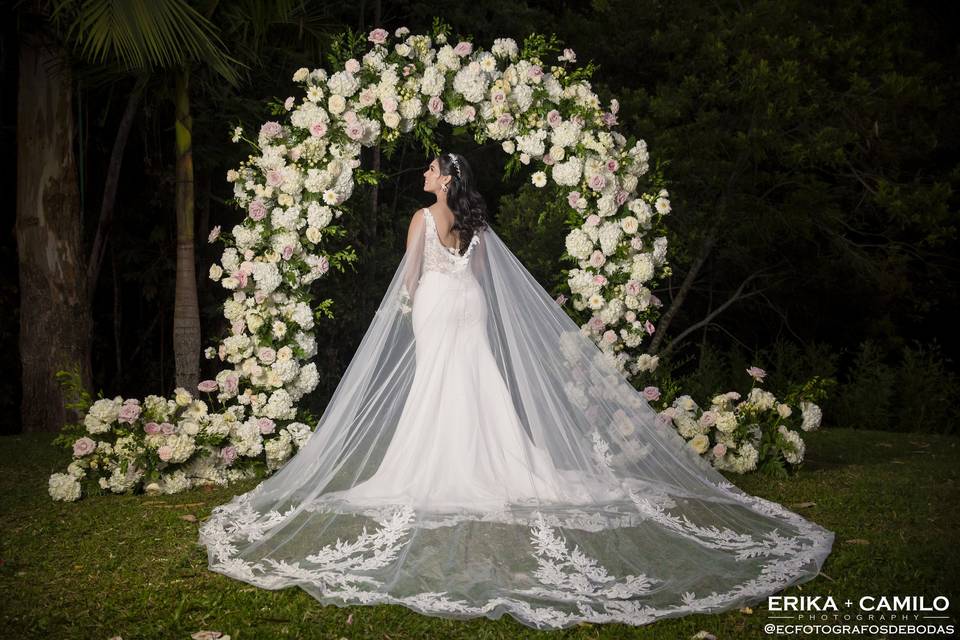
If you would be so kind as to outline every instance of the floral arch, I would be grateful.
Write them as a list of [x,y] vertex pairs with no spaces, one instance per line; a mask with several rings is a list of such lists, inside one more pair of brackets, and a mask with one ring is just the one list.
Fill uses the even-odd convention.
[[[314,303],[311,283],[355,257],[351,250],[327,252],[325,240],[343,231],[338,222],[356,183],[376,183],[376,175],[360,170],[360,148],[393,143],[403,134],[412,134],[430,151],[438,151],[431,133],[440,122],[470,130],[477,141],[500,140],[509,172],[529,165],[533,184],[563,199],[571,207],[564,259],[572,264],[566,274],[573,317],[626,376],[656,369],[657,359],[639,351],[653,330],[660,303],[650,288],[669,271],[663,220],[671,206],[660,175],[650,175],[646,142],[628,139],[615,130],[619,103],[613,99],[605,111],[589,82],[592,66],[577,67],[574,51],[557,47],[556,39],[533,34],[520,46],[510,38],[496,39],[488,52],[465,41],[451,43],[442,24],[429,35],[412,35],[407,28],[370,31],[367,42],[347,34],[334,48],[337,71],[298,69],[292,77],[304,94],[274,106],[282,120],[263,123],[254,142],[237,126],[232,140],[250,142],[254,152],[227,176],[245,218],[226,233],[215,227],[208,240],[226,245],[219,262],[210,266],[209,277],[231,292],[222,308],[231,332],[204,355],[226,365],[215,378],[199,384],[209,403],[181,388],[171,398],[105,399],[95,402],[84,419],[86,433],[73,444],[76,459],[66,473],[50,476],[50,493],[55,499],[78,499],[85,457],[96,450],[109,460],[110,474],[98,473],[100,487],[120,493],[142,485],[149,491],[178,492],[199,481],[221,484],[253,475],[255,468],[278,469],[312,434],[296,404],[317,386],[315,322],[330,313],[330,299]],[[119,437],[105,447],[85,435],[112,431]],[[352,55],[367,48],[359,60]]]

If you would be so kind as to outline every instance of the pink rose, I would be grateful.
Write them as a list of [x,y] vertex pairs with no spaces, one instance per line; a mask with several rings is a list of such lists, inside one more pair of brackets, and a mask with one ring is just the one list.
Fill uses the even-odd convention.
[[746,371],[752,378],[758,382],[760,382],[764,379],[767,374],[763,369],[755,366],[752,366],[746,369]]
[[202,392],[211,392],[216,391],[219,387],[218,383],[214,380],[203,380],[198,385],[198,390]]
[[641,285],[639,281],[633,280],[629,280],[625,285],[625,292],[629,295],[635,296],[639,295],[641,289]]
[[144,430],[146,434],[153,435],[159,433],[161,429],[159,424],[155,422],[149,422],[144,425]]
[[88,437],[84,436],[75,441],[73,445],[73,455],[76,457],[81,457],[90,454],[96,449],[96,442]]
[[218,356],[220,360],[224,360],[226,358],[227,354],[226,348],[225,345],[221,344],[218,347]]
[[604,329],[606,325],[604,321],[598,316],[592,316],[588,323],[589,328],[595,333],[600,333]]
[[577,204],[580,198],[580,193],[577,191],[571,191],[568,195],[568,203],[571,208],[577,208]]
[[384,112],[389,113],[397,111],[398,103],[396,99],[392,97],[388,97],[382,100],[382,104]]
[[600,274],[596,274],[593,279],[593,283],[602,286],[606,284],[608,280],[604,275]]
[[562,121],[562,117],[558,110],[551,110],[547,115],[547,121],[550,126],[555,127],[559,125]]
[[273,362],[276,358],[276,353],[274,349],[269,347],[261,347],[258,351],[258,357],[263,363],[269,364]]
[[491,101],[494,105],[503,106],[506,102],[506,93],[502,90],[495,90],[491,97]]
[[285,110],[289,111],[293,106],[295,102],[295,98],[291,96],[285,99],[284,106]]
[[408,76],[415,71],[415,66],[411,64],[406,64],[408,65],[404,65],[402,72],[404,77]]
[[353,140],[359,140],[363,137],[364,133],[364,129],[363,125],[359,122],[355,122],[347,126],[346,133],[349,138]]
[[606,261],[606,258],[602,251],[596,249],[591,255],[589,259],[589,264],[594,267],[598,268],[604,265]]
[[571,116],[570,121],[577,125],[577,126],[582,128],[584,124],[584,118],[578,114]]
[[275,424],[273,420],[265,417],[262,417],[257,420],[257,425],[259,429],[261,434],[266,435],[274,432],[275,428]]
[[705,427],[710,427],[716,424],[717,416],[716,412],[708,410],[701,415],[699,419],[700,424]]
[[240,335],[245,332],[246,325],[245,321],[241,319],[231,322],[231,335]]
[[589,187],[595,191],[601,191],[604,187],[606,185],[606,181],[603,175],[599,174],[594,174],[589,180]]
[[276,187],[281,185],[283,182],[283,175],[281,171],[276,169],[271,169],[267,171],[266,178],[266,182],[268,186]]
[[236,459],[238,455],[236,447],[232,445],[227,446],[222,448],[220,452],[220,456],[224,461],[228,465],[232,464]]
[[429,99],[428,104],[428,109],[430,113],[435,115],[440,113],[443,111],[444,105],[441,99],[436,96],[434,96]]
[[355,74],[360,71],[361,65],[359,61],[353,58],[346,60],[345,67],[346,71],[351,74]]
[[654,401],[659,399],[661,395],[660,390],[655,386],[647,386],[642,391],[644,398],[648,401]]
[[650,302],[653,306],[658,307],[662,306],[662,302],[656,295],[652,294],[651,294],[650,298]]
[[713,455],[718,458],[722,457],[726,454],[727,450],[727,446],[723,443],[717,443],[712,450]]
[[348,124],[358,123],[359,121],[356,112],[352,110],[347,110],[343,115],[343,120]]
[[385,29],[379,28],[375,29],[369,33],[368,40],[374,44],[381,45],[385,43],[388,37],[388,33]]
[[281,255],[284,260],[289,260],[292,256],[294,252],[294,246],[287,244],[289,245],[284,245],[281,251]]
[[497,126],[502,128],[506,128],[512,125],[514,121],[514,119],[510,113],[504,113],[499,116],[497,120]]
[[461,57],[464,57],[468,55],[472,52],[472,44],[468,42],[460,41],[454,48],[454,53]]
[[250,204],[248,208],[248,213],[251,219],[257,221],[261,220],[265,217],[267,212],[266,207],[263,201],[259,199],[254,199]]
[[167,462],[172,458],[173,454],[173,448],[168,445],[161,445],[158,450],[158,455],[161,461]]
[[559,294],[555,299],[555,301],[558,305],[563,306],[567,300],[566,296],[562,295],[564,294]]
[[648,334],[652,335],[655,331],[655,326],[648,320],[646,320],[644,326],[645,329]]
[[555,164],[555,161],[552,156],[548,153],[544,155],[542,159],[545,165],[551,166]]
[[128,403],[124,403],[119,411],[118,422],[132,424],[141,413],[141,408],[138,404]]
[[208,243],[214,242],[220,235],[221,229],[220,225],[216,225],[211,231],[208,237]]
[[615,172],[619,166],[617,160],[612,158],[607,160],[606,165],[607,170],[611,172]]
[[321,256],[317,264],[317,269],[319,273],[323,274],[327,272],[329,268],[329,261],[325,256]]
[[616,333],[612,330],[607,330],[603,335],[603,341],[608,344],[612,344],[616,342],[617,338]]
[[260,290],[256,290],[254,294],[254,299],[257,304],[261,304],[266,299],[267,295],[264,291]]
[[171,435],[175,433],[176,429],[174,425],[170,423],[165,422],[160,424],[160,432],[164,435]]
[[[468,121],[473,121],[476,115],[476,109],[472,105],[468,105],[463,108],[463,112]],[[512,122],[512,116],[511,119]]]
[[600,224],[601,220],[600,216],[596,214],[592,214],[586,218],[585,223],[589,226],[597,226]]
[[225,391],[231,395],[236,394],[238,389],[239,379],[234,373],[225,377],[224,383]]
[[368,107],[372,105],[376,102],[377,98],[376,87],[370,86],[361,91],[359,95],[359,102],[362,107]]
[[250,273],[249,271],[242,267],[235,272],[231,275],[236,278],[238,282],[237,288],[242,289],[246,287]]
[[607,112],[602,114],[601,118],[603,122],[606,126],[611,127],[617,124],[617,118],[614,114]]
[[533,65],[528,70],[528,77],[536,83],[540,82],[544,73],[542,68],[537,65]]
[[309,128],[312,137],[323,137],[327,132],[327,124],[321,121],[312,124]]
[[262,124],[260,131],[260,136],[269,139],[277,136],[282,133],[282,127],[277,121],[270,121]]
[[622,205],[628,200],[629,195],[627,191],[622,189],[618,189],[615,196],[615,201],[618,207]]

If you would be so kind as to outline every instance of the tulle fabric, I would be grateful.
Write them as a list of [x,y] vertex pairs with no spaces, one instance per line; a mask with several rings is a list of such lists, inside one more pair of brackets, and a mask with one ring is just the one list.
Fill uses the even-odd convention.
[[660,618],[741,607],[816,576],[832,547],[834,534],[775,503],[741,492],[685,444],[549,296],[490,227],[474,237],[463,256],[442,245],[429,209],[416,217],[410,242],[369,328],[308,443],[285,466],[254,489],[214,509],[199,531],[213,571],[271,590],[298,585],[321,602],[339,605],[393,603],[430,615],[455,618],[512,616],[532,628],[563,628],[583,621],[645,624]]

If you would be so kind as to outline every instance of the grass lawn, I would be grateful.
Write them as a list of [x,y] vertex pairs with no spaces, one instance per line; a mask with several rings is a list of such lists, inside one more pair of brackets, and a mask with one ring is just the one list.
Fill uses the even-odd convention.
[[[0,591],[0,638],[75,638],[92,639],[187,638],[198,630],[219,630],[238,640],[250,638],[550,638],[689,638],[704,629],[720,639],[775,638],[762,630],[769,611],[763,603],[749,613],[738,611],[665,620],[639,628],[622,625],[585,625],[561,631],[534,631],[505,616],[495,621],[483,618],[462,622],[423,616],[399,606],[323,606],[297,587],[268,592],[208,571],[205,549],[197,544],[197,524],[217,505],[255,486],[255,480],[213,490],[200,489],[172,496],[108,496],[84,498],[75,503],[54,503],[47,494],[47,475],[64,470],[70,454],[49,445],[50,435],[0,437]],[[842,601],[868,595],[923,595],[929,603],[936,594],[950,597],[952,622],[956,626],[960,553],[958,549],[958,437],[828,429],[807,434],[807,462],[797,477],[786,481],[726,475],[746,491],[781,503],[837,533],[833,552],[816,579],[783,592],[787,595],[832,595],[843,611]]]

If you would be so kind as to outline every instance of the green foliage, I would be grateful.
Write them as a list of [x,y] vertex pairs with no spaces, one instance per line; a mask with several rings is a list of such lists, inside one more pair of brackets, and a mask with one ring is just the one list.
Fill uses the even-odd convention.
[[242,64],[231,56],[216,24],[184,0],[152,0],[148,2],[76,2],[72,0],[56,0],[52,6],[51,22],[82,59],[93,64],[109,64],[124,72],[179,68],[201,60],[229,84],[237,85],[239,78],[238,67]]
[[[56,371],[55,377],[62,390],[66,401],[64,405],[67,410],[74,412],[78,419],[73,422],[67,422],[61,429],[60,433],[52,440],[52,444],[69,449],[77,439],[86,434],[86,429],[83,423],[83,419],[93,402],[93,398],[83,384],[79,365],[74,365],[72,369]],[[103,398],[102,390],[97,396]]]
[[836,407],[839,423],[848,427],[900,431],[957,433],[960,414],[957,399],[960,395],[960,384],[955,373],[948,369],[948,362],[936,341],[926,345],[917,342],[912,346],[906,346],[898,353],[888,353],[873,340],[866,340],[859,345],[849,372],[838,388]]
[[332,38],[328,46],[328,51],[326,57],[330,69],[337,70],[343,69],[347,60],[360,57],[367,48],[367,34],[347,27]]

